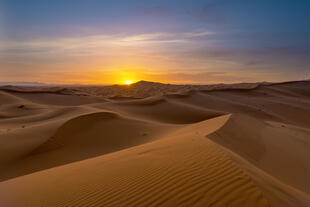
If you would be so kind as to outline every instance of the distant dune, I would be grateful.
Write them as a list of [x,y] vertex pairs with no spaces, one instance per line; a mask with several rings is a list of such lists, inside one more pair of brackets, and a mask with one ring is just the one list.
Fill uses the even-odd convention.
[[120,85],[106,86],[32,86],[6,85],[0,87],[0,206],[8,207],[57,206],[95,206],[114,207],[129,206],[165,206],[169,207],[194,206],[300,206],[305,207],[310,205],[310,81],[299,81],[280,83],[257,83],[198,85],[174,85],[143,81],[127,86]]

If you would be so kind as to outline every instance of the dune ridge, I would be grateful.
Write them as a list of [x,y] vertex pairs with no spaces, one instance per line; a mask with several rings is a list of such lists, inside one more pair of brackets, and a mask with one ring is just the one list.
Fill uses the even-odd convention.
[[262,83],[225,85],[221,84],[204,86],[159,84],[142,81],[131,86],[69,87],[65,90],[57,88],[19,87],[0,88],[0,152],[2,156],[0,160],[0,203],[7,207],[40,206],[225,206],[307,206],[310,202],[309,196],[310,190],[309,146],[310,136],[310,81],[300,81],[280,83]]

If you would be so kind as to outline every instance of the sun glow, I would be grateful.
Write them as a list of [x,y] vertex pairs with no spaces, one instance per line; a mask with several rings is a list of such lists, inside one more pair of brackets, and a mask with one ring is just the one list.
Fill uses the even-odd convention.
[[139,70],[135,70],[131,69],[132,70],[126,69],[121,70],[115,70],[111,73],[109,78],[106,74],[105,77],[105,79],[109,79],[112,83],[117,84],[126,85],[128,86],[133,84],[144,78],[145,77],[141,77],[141,73]]
[[130,85],[134,82],[130,80],[126,80],[123,82],[127,85]]

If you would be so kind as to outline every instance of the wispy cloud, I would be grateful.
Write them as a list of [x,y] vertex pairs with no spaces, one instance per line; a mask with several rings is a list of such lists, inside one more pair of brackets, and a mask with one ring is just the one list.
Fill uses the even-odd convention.
[[224,72],[219,72],[211,71],[209,72],[193,72],[191,73],[187,72],[165,73],[160,73],[158,74],[146,73],[142,75],[147,79],[152,80],[162,81],[160,80],[166,80],[167,82],[176,83],[192,83],[196,84],[207,83],[218,83],[223,82],[228,83],[245,81],[249,81],[249,82],[258,80],[258,79],[241,73],[235,74]]
[[23,41],[19,41],[3,42],[0,46],[0,50],[3,52],[8,52],[13,53],[14,51],[18,53],[23,52],[27,52],[27,47],[29,50],[29,52],[33,52],[37,51],[42,52],[42,47],[48,50],[53,49],[72,49],[77,48],[81,49],[86,48],[98,48],[102,47],[125,46],[136,46],[149,44],[176,43],[182,43],[191,41],[195,38],[214,34],[213,32],[207,31],[203,31],[201,32],[179,33],[152,33],[132,35],[118,34],[120,35],[96,35],[80,37],[63,38],[45,39],[41,40]]

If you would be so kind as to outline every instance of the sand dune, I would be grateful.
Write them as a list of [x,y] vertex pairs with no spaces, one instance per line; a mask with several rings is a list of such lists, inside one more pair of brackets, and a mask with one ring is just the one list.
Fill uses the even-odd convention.
[[220,112],[182,103],[170,101],[170,100],[162,98],[145,98],[147,99],[138,100],[126,101],[119,103],[106,104],[110,109],[124,113],[128,114],[130,116],[134,116],[163,123],[182,124],[188,124],[197,122],[201,121],[221,115],[226,114]]
[[[213,143],[200,136],[215,129],[225,121],[227,116],[211,120],[198,125],[191,126],[176,132],[158,141],[121,151],[97,158],[44,171],[2,183],[1,191],[4,196],[3,203],[8,206],[21,206],[26,204],[21,201],[27,200],[30,206],[40,206],[48,204],[48,206],[124,206],[222,206],[228,205],[235,206],[268,206],[268,202],[249,177],[234,163]],[[30,184],[35,186],[30,193],[28,188]],[[19,193],[13,193],[14,189],[19,189]],[[36,199],[31,194],[37,194]],[[48,190],[45,186],[51,186]]]
[[310,170],[309,166],[310,144],[310,82],[305,81],[276,84],[266,83],[196,86],[150,83],[145,81],[130,86],[76,87],[0,87],[0,181],[0,204],[7,207],[44,206],[307,206],[310,202]]

